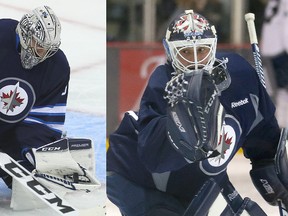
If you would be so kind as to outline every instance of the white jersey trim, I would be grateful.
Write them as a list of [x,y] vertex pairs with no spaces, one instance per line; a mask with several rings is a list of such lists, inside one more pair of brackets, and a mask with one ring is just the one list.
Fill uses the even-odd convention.
[[32,108],[30,112],[31,113],[48,113],[46,114],[53,113],[65,113],[66,111],[66,106],[64,105],[59,105],[57,106],[46,107],[38,108]]

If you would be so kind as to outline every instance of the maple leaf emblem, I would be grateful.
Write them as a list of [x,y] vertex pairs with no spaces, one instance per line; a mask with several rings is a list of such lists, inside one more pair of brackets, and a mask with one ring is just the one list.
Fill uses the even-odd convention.
[[226,131],[225,135],[223,132],[220,136],[218,144],[218,150],[220,153],[220,155],[216,157],[215,156],[215,161],[219,160],[218,161],[220,164],[220,160],[225,158],[225,154],[228,149],[229,149],[231,144],[232,144],[232,137],[228,137],[228,133]]
[[17,88],[19,87],[19,83],[18,82],[15,86],[15,89],[12,91],[11,89],[10,92],[6,93],[3,92],[1,98],[1,102],[5,103],[4,104],[3,109],[6,109],[6,113],[10,112],[9,111],[13,112],[15,107],[19,107],[23,102],[24,98],[20,98],[19,95],[21,93],[17,92]]
[[224,140],[223,140],[224,142],[222,143],[222,139],[223,135],[220,135],[220,137],[218,145],[223,144],[222,147],[222,149],[221,153],[222,151],[225,155],[226,150],[227,150],[229,149],[231,144],[232,144],[232,137],[228,138],[227,135],[227,131],[224,136]]

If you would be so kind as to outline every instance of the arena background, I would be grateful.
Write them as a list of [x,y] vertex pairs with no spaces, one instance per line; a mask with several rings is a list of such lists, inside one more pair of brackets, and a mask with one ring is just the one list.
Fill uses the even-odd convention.
[[[159,32],[164,30],[159,28],[161,24],[159,16],[164,9],[163,5],[173,2],[196,2],[194,1],[172,1],[155,1],[151,0],[130,2],[124,1],[108,0],[107,3],[107,112],[107,136],[116,129],[125,111],[132,110],[137,110],[141,96],[151,73],[155,67],[165,61],[165,57],[161,42],[161,35],[158,39]],[[243,56],[254,66],[252,53],[250,47],[247,28],[244,18],[244,14],[248,12],[253,12],[256,16],[256,26],[259,39],[260,40],[261,27],[264,5],[265,1],[239,1],[235,0],[231,1],[222,0],[216,1],[202,1],[208,4],[212,2],[221,2],[227,14],[219,14],[224,24],[219,26],[223,36],[226,31],[226,37],[218,42],[218,49],[225,52],[236,52]],[[278,208],[270,206],[266,203],[253,186],[249,176],[249,171],[251,167],[248,159],[244,158],[242,152],[239,152],[229,165],[228,170],[229,175],[232,182],[242,197],[248,197],[259,204],[269,216],[279,215]],[[108,199],[107,206],[107,216],[116,216],[120,215],[118,210]],[[270,95],[273,93],[272,85],[269,78],[269,72],[265,64],[265,72],[267,89]],[[169,14],[173,15],[173,11]]]

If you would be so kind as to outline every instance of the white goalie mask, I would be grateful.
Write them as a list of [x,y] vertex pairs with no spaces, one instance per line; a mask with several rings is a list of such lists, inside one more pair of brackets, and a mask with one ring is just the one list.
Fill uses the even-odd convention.
[[214,26],[210,26],[210,25],[206,18],[199,14],[193,12],[193,10],[186,10],[185,13],[181,14],[172,21],[167,30],[165,38],[163,39],[163,43],[166,53],[168,59],[172,64],[173,68],[179,73],[190,73],[197,70],[202,69],[209,71],[212,69],[215,59],[217,40],[216,30],[215,30]]
[[21,60],[22,66],[26,69],[30,69],[41,62],[55,54],[58,50],[61,43],[60,35],[61,33],[61,28],[60,21],[50,7],[46,6],[42,6],[33,10],[32,13],[25,14],[17,25],[16,32],[19,35],[21,48]]

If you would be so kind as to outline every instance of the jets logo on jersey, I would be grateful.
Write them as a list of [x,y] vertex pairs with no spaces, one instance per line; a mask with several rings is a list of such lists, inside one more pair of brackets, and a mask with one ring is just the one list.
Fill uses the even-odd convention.
[[235,145],[235,139],[236,137],[234,129],[229,125],[224,125],[222,129],[222,135],[220,135],[217,151],[221,154],[216,157],[207,159],[210,165],[215,167],[220,166],[225,163],[232,153]]
[[233,157],[235,154],[237,150],[237,144],[239,139],[242,132],[239,122],[232,116],[226,114],[225,119],[225,125],[223,125],[222,130],[222,134],[219,138],[217,150],[217,151],[221,153],[217,156],[212,158],[209,158],[205,160],[200,162],[200,168],[205,174],[210,175],[216,175],[220,173],[225,170],[229,162]]
[[35,93],[32,86],[24,80],[16,78],[6,78],[0,81],[0,120],[6,122],[10,123],[14,123],[23,120],[28,114],[34,104],[35,100]]

